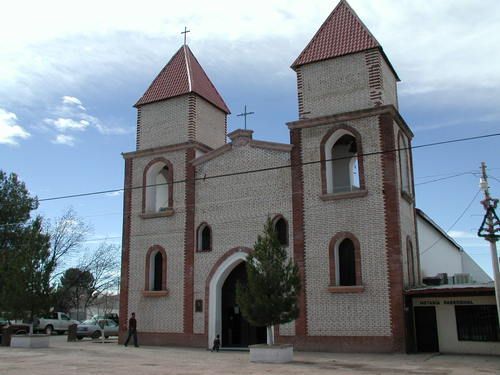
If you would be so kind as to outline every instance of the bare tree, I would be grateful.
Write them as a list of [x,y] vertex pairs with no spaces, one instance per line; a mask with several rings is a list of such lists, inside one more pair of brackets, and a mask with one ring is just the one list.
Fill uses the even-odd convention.
[[82,306],[86,309],[99,297],[105,294],[116,292],[119,285],[120,273],[120,250],[117,245],[105,243],[101,243],[96,250],[84,256],[80,261],[78,268],[83,271],[91,272],[93,279],[91,287],[92,293],[86,294]]
[[[63,214],[52,223],[49,222],[46,227],[46,232],[50,235],[51,243],[51,259],[55,266],[60,270],[61,266],[64,261],[64,259],[75,254],[80,248],[87,236],[91,231],[91,227],[77,215],[76,211],[72,208],[68,208]],[[52,281],[54,280],[62,274],[62,271],[55,273],[52,277]]]

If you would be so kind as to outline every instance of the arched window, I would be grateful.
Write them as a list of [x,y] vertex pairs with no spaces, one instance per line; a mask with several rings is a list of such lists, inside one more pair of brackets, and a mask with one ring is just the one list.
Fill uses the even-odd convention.
[[331,239],[330,244],[329,258],[330,266],[330,287],[358,286],[362,286],[361,270],[360,247],[360,243],[354,235],[348,232],[340,232]]
[[163,158],[157,158],[148,163],[144,171],[143,182],[143,213],[151,213],[164,212],[171,208],[173,203],[173,171],[171,163],[167,160]]
[[353,242],[350,239],[346,238],[339,243],[337,251],[338,263],[337,271],[338,269],[338,286],[349,286],[356,285],[355,261],[354,246]]
[[408,237],[407,242],[407,247],[406,245],[407,254],[407,263],[408,281],[408,285],[410,286],[414,286],[415,284],[415,267],[414,260],[413,247],[410,239]]
[[165,250],[160,245],[153,245],[148,251],[146,257],[146,276],[145,291],[167,291],[167,259]]
[[398,141],[400,173],[401,186],[402,192],[404,192],[411,195],[410,168],[409,164],[408,151],[409,153],[407,139],[400,132],[398,139]]
[[151,290],[157,291],[162,290],[163,264],[163,257],[161,253],[162,252],[157,252],[154,258],[154,272],[152,276],[153,276],[153,289]]
[[288,246],[289,241],[288,240],[288,224],[284,217],[280,215],[279,215],[273,220],[274,228],[274,229],[277,235],[279,243],[283,246]]
[[333,128],[326,134],[321,143],[321,160],[322,186],[323,194],[333,194],[355,192],[360,192],[364,189],[363,162],[360,135],[356,130],[346,125],[340,125]]
[[201,252],[206,251],[211,251],[212,249],[212,234],[210,226],[206,223],[202,223],[198,228],[197,235],[197,251]]
[[332,160],[332,185],[333,193],[345,192],[349,192],[359,188],[359,180],[356,139],[351,135],[345,134],[336,141],[331,150]]

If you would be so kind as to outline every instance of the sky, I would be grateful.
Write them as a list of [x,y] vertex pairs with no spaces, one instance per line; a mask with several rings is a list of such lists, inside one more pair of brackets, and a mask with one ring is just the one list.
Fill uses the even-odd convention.
[[[288,143],[289,133],[285,123],[297,119],[296,77],[289,67],[336,5],[337,0],[209,1],[172,2],[144,0],[139,3],[126,0],[73,2],[16,0],[3,3],[0,27],[0,169],[18,174],[32,193],[42,199],[72,194],[123,188],[124,163],[120,153],[135,150],[136,111],[132,106],[183,42],[181,31],[188,26],[188,44],[232,111],[228,119],[228,131],[243,127],[242,118],[236,116],[246,106],[256,113],[247,120],[257,139]],[[398,88],[400,113],[414,132],[413,146],[459,138],[498,133],[500,128],[500,48],[500,3],[496,0],[446,0],[434,1],[412,0],[350,0],[350,4],[380,43],[401,78]],[[491,275],[489,244],[475,235],[484,214],[478,189],[480,162],[485,161],[489,169],[491,194],[500,197],[500,136],[413,150],[417,205],[454,238]],[[39,212],[49,219],[59,216],[69,206],[94,227],[87,243],[90,247],[103,239],[120,244],[121,236],[123,195],[118,192],[94,196],[41,202]]]

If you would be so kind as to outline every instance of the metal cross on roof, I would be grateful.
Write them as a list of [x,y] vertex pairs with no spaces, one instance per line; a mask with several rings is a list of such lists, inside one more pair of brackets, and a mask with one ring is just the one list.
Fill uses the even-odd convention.
[[239,117],[244,116],[244,128],[246,131],[247,127],[247,116],[248,116],[255,113],[256,112],[247,112],[247,107],[245,104],[244,108],[244,112],[237,115]]
[[180,33],[183,34],[184,34],[184,45],[188,44],[187,43],[187,33],[191,31],[190,30],[189,31],[185,25],[184,31]]

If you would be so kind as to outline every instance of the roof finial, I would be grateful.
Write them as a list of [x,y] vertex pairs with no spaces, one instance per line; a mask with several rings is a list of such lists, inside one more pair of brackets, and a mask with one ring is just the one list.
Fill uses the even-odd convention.
[[185,25],[184,31],[180,33],[183,34],[184,34],[184,45],[188,44],[187,43],[187,33],[191,31],[190,30],[189,31]]
[[245,104],[244,108],[244,112],[240,114],[236,115],[239,117],[243,116],[244,118],[244,128],[246,131],[247,125],[247,116],[256,113],[254,112],[247,112],[247,107]]

